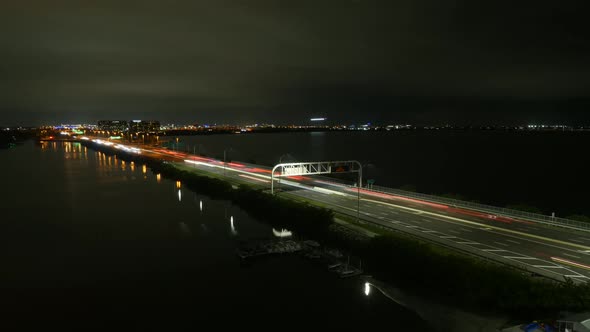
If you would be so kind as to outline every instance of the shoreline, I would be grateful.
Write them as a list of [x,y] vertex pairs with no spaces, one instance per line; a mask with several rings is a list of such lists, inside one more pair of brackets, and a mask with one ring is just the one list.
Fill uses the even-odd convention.
[[[486,276],[480,286],[484,289],[483,293],[470,295],[465,299],[465,294],[461,294],[460,299],[452,298],[456,303],[447,302],[451,299],[447,297],[428,282],[417,280],[408,282],[407,276],[400,276],[381,262],[392,261],[381,254],[373,258],[373,263],[377,262],[377,274],[381,274],[380,279],[392,279],[384,281],[373,280],[378,283],[392,295],[391,299],[405,298],[410,299],[402,302],[413,303],[419,312],[422,308],[435,308],[446,314],[442,316],[438,315],[438,320],[447,315],[457,317],[447,323],[472,329],[476,326],[483,326],[488,328],[480,331],[498,331],[488,329],[491,322],[499,323],[499,315],[495,317],[480,313],[476,314],[467,312],[459,307],[470,307],[469,302],[477,302],[484,300],[490,291],[495,296],[493,289],[498,287],[497,281],[491,281],[495,278],[506,281],[508,285],[499,285],[503,288],[518,287],[526,286],[533,295],[538,287],[548,287],[550,291],[564,290],[569,295],[564,295],[556,301],[557,305],[562,301],[569,301],[571,296],[582,296],[582,301],[584,294],[577,295],[572,285],[560,285],[553,283],[541,283],[519,275],[502,266],[478,263],[474,258],[459,257],[455,252],[452,257],[448,257],[448,252],[441,252],[440,248],[434,250],[415,239],[402,239],[402,247],[391,246],[391,240],[396,236],[385,236],[379,235],[368,240],[374,247],[367,249],[365,244],[360,244],[352,240],[340,238],[339,234],[328,226],[338,224],[357,232],[361,230],[349,227],[348,222],[341,220],[335,222],[332,210],[315,207],[309,204],[276,197],[245,186],[236,186],[222,179],[199,175],[180,170],[173,165],[164,163],[149,157],[129,154],[87,142],[81,143],[99,151],[105,151],[111,154],[123,155],[132,160],[146,163],[155,172],[165,169],[171,172],[162,175],[166,177],[175,178],[184,182],[191,178],[201,184],[192,188],[190,184],[186,186],[192,190],[198,190],[207,195],[223,197],[232,201],[241,207],[247,206],[246,211],[253,217],[277,227],[283,226],[293,229],[302,234],[318,237],[324,242],[333,240],[346,248],[364,253],[360,256],[375,254],[375,245],[381,249],[386,247],[398,253],[396,257],[419,258],[434,254],[434,257],[428,256],[428,260],[442,266],[448,263],[448,258],[453,258],[450,263],[469,263],[466,271],[475,272],[476,276],[492,272],[492,279]],[[287,211],[302,209],[319,223],[310,222],[304,218],[291,218],[290,222],[276,224],[276,220],[282,220],[269,215],[260,205],[270,203],[282,205]],[[409,290],[404,292],[392,285],[398,285]],[[519,315],[524,318],[531,315],[531,311]],[[449,282],[448,277],[441,282],[442,287]],[[507,307],[501,310],[506,310],[515,306],[509,303]],[[540,311],[547,312],[551,308],[543,307]],[[424,286],[435,292],[424,292]],[[512,294],[504,289],[503,294]],[[288,213],[289,218],[296,213]],[[429,316],[430,321],[437,320]],[[465,320],[460,325],[458,320]],[[476,313],[479,308],[473,308]],[[381,240],[374,243],[370,241]],[[409,247],[410,251],[406,252]]]

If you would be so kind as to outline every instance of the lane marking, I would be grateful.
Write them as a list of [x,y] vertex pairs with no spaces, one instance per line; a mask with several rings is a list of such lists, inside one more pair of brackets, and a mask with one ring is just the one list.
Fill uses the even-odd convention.
[[522,256],[502,256],[503,258],[514,259],[532,260],[541,260],[539,259],[534,257]]
[[564,267],[557,265],[532,265],[533,267],[542,268],[552,268],[565,269]]
[[553,244],[547,243],[533,239],[524,238],[522,237],[518,237],[514,235],[506,234],[502,234],[504,233],[493,231],[489,231],[492,233],[497,234],[501,236],[514,238],[542,245],[568,251],[574,252],[576,253],[581,251],[577,250],[576,250]]
[[[588,246],[572,243],[570,243],[541,236],[517,231],[513,230],[490,225],[486,225],[488,229],[494,229],[500,231],[524,236],[552,242],[564,245],[575,247],[586,250],[590,250],[590,247]],[[479,223],[458,218],[439,214],[427,211],[420,211],[421,213],[433,216],[441,217],[446,219],[460,222],[478,227],[485,225],[480,223]],[[412,211],[418,211],[416,209],[404,206],[383,202],[378,201],[374,201],[380,204],[397,207],[401,209]],[[361,200],[368,201],[372,201],[364,198]]]
[[562,253],[563,255],[568,256],[574,258],[580,259],[581,257],[573,255],[566,253]]
[[564,259],[557,257],[551,257],[552,260],[565,264],[588,270],[590,270],[590,266]]
[[[438,215],[434,213],[428,212],[423,212],[426,214],[443,217],[450,220],[454,220],[468,224],[474,225],[475,227],[482,226],[482,224],[477,223],[464,220],[457,218]],[[543,237],[534,235],[523,234],[515,231],[503,229],[497,227],[492,226],[481,228],[485,230],[497,229],[501,231],[504,231],[515,234],[519,234],[540,239],[544,239]],[[346,206],[337,205],[332,202],[328,202],[321,200],[317,200],[322,202],[339,207],[343,209],[352,211],[356,213],[356,209],[353,209]],[[510,252],[509,250],[497,249],[486,249],[476,248],[486,252]],[[398,206],[393,204],[381,202],[378,202],[384,205],[396,206],[402,209],[410,210],[410,211],[415,209],[402,206]],[[576,247],[581,247],[586,252],[590,253],[590,247],[567,243],[570,245]],[[575,277],[590,279],[583,275],[572,275]],[[428,233],[441,233],[436,231],[430,231],[426,230],[421,232]],[[578,273],[577,272],[566,269],[562,267],[561,268],[574,273]],[[555,241],[556,242],[563,242],[561,241]],[[363,215],[367,215],[364,212]],[[438,217],[433,219],[439,219]],[[571,250],[570,248],[565,250]],[[302,193],[297,193],[300,195]],[[451,221],[443,220],[449,222]]]

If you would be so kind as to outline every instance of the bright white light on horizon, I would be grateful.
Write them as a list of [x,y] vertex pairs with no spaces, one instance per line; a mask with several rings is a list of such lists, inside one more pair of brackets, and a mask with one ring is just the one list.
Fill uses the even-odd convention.
[[364,292],[366,296],[369,296],[371,288],[370,289],[370,285],[367,281],[365,284]]
[[323,121],[327,119],[328,118],[312,118],[309,120],[314,121]]

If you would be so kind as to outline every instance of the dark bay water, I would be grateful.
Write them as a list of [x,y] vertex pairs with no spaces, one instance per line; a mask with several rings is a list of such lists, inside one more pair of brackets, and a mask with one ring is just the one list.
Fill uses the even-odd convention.
[[523,204],[536,207],[546,213],[554,212],[561,217],[581,213],[590,215],[590,208],[583,190],[590,182],[587,148],[590,144],[590,132],[522,132],[500,131],[432,131],[345,132],[279,133],[236,135],[187,136],[180,138],[180,149],[198,152],[222,158],[224,148],[231,159],[270,165],[278,163],[280,156],[288,154],[282,161],[359,160],[364,164],[365,179],[375,179],[375,185],[395,187],[412,186],[417,191],[430,194],[458,194],[468,199],[501,206]]
[[376,292],[366,297],[358,280],[340,279],[326,271],[326,266],[293,255],[259,260],[248,266],[241,265],[234,252],[239,241],[272,237],[272,228],[251,219],[241,210],[225,201],[216,201],[176,186],[174,181],[159,178],[141,165],[127,163],[87,149],[75,143],[48,143],[38,147],[31,142],[15,149],[0,151],[2,186],[0,241],[2,261],[1,283],[3,315],[24,322],[58,323],[62,326],[74,325],[81,328],[106,323],[114,330],[122,321],[138,328],[153,327],[168,330],[183,326],[198,328],[212,322],[220,326],[237,325],[270,329],[281,325],[314,327],[318,323],[328,323],[335,327],[360,325],[372,327],[388,324],[400,330],[410,326],[425,330],[419,318]]

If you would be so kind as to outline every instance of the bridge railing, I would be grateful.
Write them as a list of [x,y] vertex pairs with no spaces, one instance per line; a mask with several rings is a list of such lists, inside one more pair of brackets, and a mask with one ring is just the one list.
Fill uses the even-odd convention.
[[437,203],[489,213],[502,216],[526,219],[526,220],[561,227],[585,231],[590,231],[590,223],[545,215],[523,211],[499,207],[478,203],[437,196],[413,192],[391,188],[372,185],[370,188],[364,188],[365,190],[397,195],[404,197],[413,198],[427,201]]

